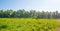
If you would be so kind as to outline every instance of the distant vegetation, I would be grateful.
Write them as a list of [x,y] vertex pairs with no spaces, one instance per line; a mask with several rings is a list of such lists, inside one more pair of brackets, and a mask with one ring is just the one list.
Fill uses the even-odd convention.
[[34,10],[27,11],[23,9],[24,10],[19,10],[15,11],[11,9],[9,10],[0,10],[0,18],[60,18],[60,13],[58,11],[54,12],[47,12],[49,11],[45,12],[43,11],[41,12]]
[[26,18],[0,18],[0,31],[53,31],[58,27],[57,20],[55,19],[38,19]]

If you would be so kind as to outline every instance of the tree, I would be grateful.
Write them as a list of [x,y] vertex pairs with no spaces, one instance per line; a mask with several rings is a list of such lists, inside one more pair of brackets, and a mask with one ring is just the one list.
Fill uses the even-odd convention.
[[42,18],[41,12],[38,11],[37,14],[37,18]]
[[56,11],[55,14],[55,18],[56,18],[60,17],[58,15],[58,11]]
[[0,10],[0,16],[2,19],[3,15],[3,10]]
[[13,11],[14,10],[9,9],[11,10],[4,11],[4,17],[12,17]]
[[35,10],[30,10],[30,17],[33,18],[37,18],[37,14]]

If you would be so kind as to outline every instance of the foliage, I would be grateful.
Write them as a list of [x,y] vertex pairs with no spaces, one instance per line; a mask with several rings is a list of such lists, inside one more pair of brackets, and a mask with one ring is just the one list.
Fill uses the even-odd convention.
[[5,10],[0,10],[0,18],[37,18],[35,19],[40,18],[46,18],[44,19],[48,18],[46,19],[53,18],[60,18],[60,13],[58,11],[54,12],[47,12],[49,11],[46,12],[42,11],[42,12],[34,10],[27,11],[23,9],[21,10],[22,9],[15,11],[11,9],[9,10],[7,10],[3,11]]

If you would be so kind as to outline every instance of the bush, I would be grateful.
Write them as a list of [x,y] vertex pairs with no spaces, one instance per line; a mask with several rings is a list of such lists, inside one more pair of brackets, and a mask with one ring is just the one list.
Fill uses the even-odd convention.
[[0,29],[5,29],[9,27],[6,25],[0,25]]

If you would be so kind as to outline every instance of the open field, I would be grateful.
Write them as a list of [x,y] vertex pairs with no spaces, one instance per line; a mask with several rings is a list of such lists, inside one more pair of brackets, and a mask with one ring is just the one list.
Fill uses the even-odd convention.
[[55,31],[55,30],[58,26],[57,19],[38,19],[26,18],[0,18],[0,31]]

